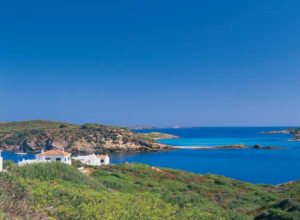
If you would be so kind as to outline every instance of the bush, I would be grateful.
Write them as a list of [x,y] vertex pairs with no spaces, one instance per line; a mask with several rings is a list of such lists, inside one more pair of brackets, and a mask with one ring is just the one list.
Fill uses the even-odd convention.
[[67,181],[73,183],[86,183],[86,177],[81,173],[74,167],[66,164],[53,162],[51,163],[43,163],[26,165],[14,170],[14,174],[18,176],[22,177],[25,179],[38,179],[47,181],[52,180],[57,180],[55,179]]
[[72,166],[75,166],[73,167],[78,168],[83,167],[83,165],[81,161],[72,159]]
[[13,161],[9,160],[4,160],[3,163],[3,168],[8,171],[10,171],[14,169],[15,167],[16,169],[16,165]]
[[26,189],[26,186],[20,182],[17,178],[6,173],[0,173],[0,219],[16,219],[28,217],[33,218],[39,217],[33,210],[30,203],[31,199],[29,194]]

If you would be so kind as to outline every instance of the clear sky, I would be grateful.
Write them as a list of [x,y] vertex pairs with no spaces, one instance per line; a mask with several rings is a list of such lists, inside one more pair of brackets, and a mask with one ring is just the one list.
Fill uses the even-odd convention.
[[61,1],[12,1],[1,1],[0,10],[0,121],[39,119],[59,120],[79,123],[92,122],[119,125],[199,126],[300,125],[300,0],[251,0],[179,1],[175,0],[127,1]]

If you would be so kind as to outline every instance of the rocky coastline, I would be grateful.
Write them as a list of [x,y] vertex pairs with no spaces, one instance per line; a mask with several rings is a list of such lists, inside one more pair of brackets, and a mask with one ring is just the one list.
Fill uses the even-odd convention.
[[72,153],[96,153],[119,152],[151,152],[172,150],[174,148],[157,142],[155,137],[171,137],[166,134],[140,134],[132,132],[127,128],[123,127],[108,126],[97,124],[87,124],[79,125],[60,122],[45,121],[41,120],[34,121],[28,121],[4,123],[0,124],[0,150],[18,152],[35,153],[39,152],[43,149],[64,149]]
[[262,134],[289,134],[293,135],[293,139],[291,140],[294,140],[299,141],[300,139],[300,128],[291,128],[282,130],[278,130],[264,131],[259,133]]
[[247,146],[243,144],[236,144],[232,145],[228,145],[210,146],[178,146],[175,148],[183,149],[200,150],[223,150],[248,149],[265,150],[276,150],[285,149],[284,147],[272,146],[263,146],[259,145]]

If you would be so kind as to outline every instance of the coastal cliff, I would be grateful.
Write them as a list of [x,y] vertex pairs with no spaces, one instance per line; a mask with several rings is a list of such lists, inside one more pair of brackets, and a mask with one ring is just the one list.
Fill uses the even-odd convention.
[[67,151],[75,153],[113,152],[154,151],[162,151],[171,149],[171,147],[156,142],[154,138],[150,135],[144,134],[143,135],[134,133],[123,127],[106,126],[98,124],[87,124],[81,125],[59,122],[36,120],[34,121],[27,121],[4,123],[0,123],[0,148],[3,150],[29,152],[37,152],[42,149],[63,148]]

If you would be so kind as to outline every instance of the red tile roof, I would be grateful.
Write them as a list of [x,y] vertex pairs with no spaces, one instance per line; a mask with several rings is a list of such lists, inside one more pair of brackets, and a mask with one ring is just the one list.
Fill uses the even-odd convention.
[[97,158],[102,159],[104,159],[108,156],[106,155],[97,155],[96,154]]
[[38,154],[38,156],[69,156],[70,154],[70,153],[60,150],[48,150],[50,151],[46,151],[42,153]]

